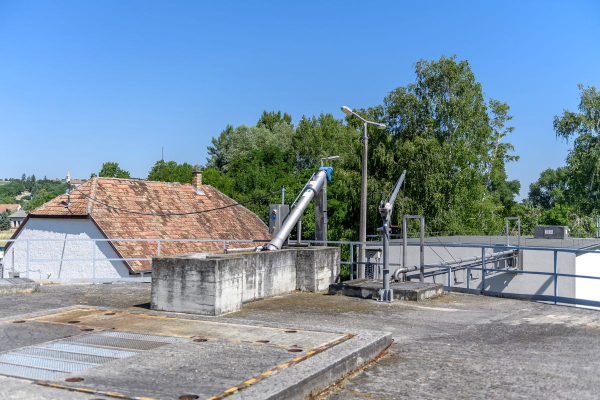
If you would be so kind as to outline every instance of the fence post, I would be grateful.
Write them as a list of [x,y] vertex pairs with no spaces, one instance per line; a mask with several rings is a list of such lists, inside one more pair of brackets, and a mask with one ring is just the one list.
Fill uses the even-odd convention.
[[92,259],[92,283],[95,283],[96,275],[96,248],[97,244],[96,240],[93,240],[92,243],[93,250]]
[[554,282],[554,303],[557,304],[557,283],[558,279],[557,272],[557,250],[554,250],[554,276],[553,274]]
[[354,276],[354,246],[351,242],[350,244],[350,280],[352,280],[354,279],[353,274]]
[[30,266],[30,242],[31,241],[27,240],[26,245],[26,278],[29,278]]
[[451,281],[451,267],[449,264],[448,269],[448,290],[449,292],[452,286]]
[[482,283],[481,294],[484,294],[485,290],[485,268],[486,264],[485,255],[485,247],[482,247],[482,262],[481,281]]
[[161,241],[162,240],[158,239],[157,244],[157,257],[160,257],[161,245]]
[[469,267],[467,267],[467,289],[469,292],[470,288],[471,272],[471,268]]
[[222,241],[223,245],[223,253],[226,254],[227,252],[227,245],[225,240]]

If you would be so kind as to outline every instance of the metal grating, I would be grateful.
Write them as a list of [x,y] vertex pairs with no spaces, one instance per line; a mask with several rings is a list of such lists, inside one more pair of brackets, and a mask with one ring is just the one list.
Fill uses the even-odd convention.
[[0,363],[0,374],[5,375],[30,379],[35,379],[50,380],[59,378],[67,374],[69,374],[61,371],[44,370],[46,369],[12,365],[10,364],[4,364]]
[[93,347],[80,345],[75,345],[62,342],[55,342],[40,346],[34,346],[38,347],[62,351],[93,355],[97,355],[106,357],[123,358],[133,356],[139,353],[138,352],[128,351],[113,349]]
[[74,372],[80,372],[108,362],[137,355],[141,351],[149,350],[186,340],[182,338],[154,335],[149,335],[115,331],[100,332],[62,339],[57,341],[11,350],[0,354],[0,375],[5,375],[31,379],[51,380],[60,378]]
[[83,336],[78,336],[65,339],[66,342],[71,342],[75,343],[116,348],[120,348],[134,350],[149,350],[166,345],[168,343],[160,342],[155,342],[121,338],[115,337],[110,337],[95,335],[87,335]]
[[97,335],[102,336],[130,339],[150,341],[170,343],[174,343],[179,342],[187,340],[183,338],[156,335],[144,334],[140,334],[127,332],[115,331],[98,332]]
[[119,359],[115,357],[108,357],[88,354],[53,350],[45,348],[30,347],[16,350],[13,350],[12,353],[24,354],[60,360],[88,363],[91,364],[102,364]]
[[98,364],[76,362],[46,358],[22,354],[16,353],[5,353],[0,355],[0,363],[34,367],[59,371],[70,372],[82,371],[98,365]]

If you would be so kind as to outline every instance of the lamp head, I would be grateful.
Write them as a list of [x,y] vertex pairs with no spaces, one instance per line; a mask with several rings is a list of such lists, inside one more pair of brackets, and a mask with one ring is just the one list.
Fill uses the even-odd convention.
[[385,130],[386,129],[386,125],[384,124],[377,124],[377,128],[381,130]]
[[347,116],[352,116],[353,114],[352,110],[348,107],[346,106],[342,106],[341,109]]

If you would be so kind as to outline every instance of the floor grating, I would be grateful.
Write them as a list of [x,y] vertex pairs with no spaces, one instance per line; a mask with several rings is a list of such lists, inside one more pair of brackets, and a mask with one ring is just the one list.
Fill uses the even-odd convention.
[[37,380],[48,380],[57,379],[75,372],[80,372],[105,363],[137,355],[143,351],[149,350],[177,342],[185,341],[187,339],[164,336],[139,334],[115,331],[99,332],[66,338],[51,342],[11,350],[0,354],[0,375],[5,375]]

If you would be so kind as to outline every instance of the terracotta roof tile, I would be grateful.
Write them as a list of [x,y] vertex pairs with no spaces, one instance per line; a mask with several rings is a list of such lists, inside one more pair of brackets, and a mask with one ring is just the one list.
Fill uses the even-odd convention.
[[[271,240],[267,227],[258,216],[242,206],[236,206],[212,212],[184,215],[163,215],[168,214],[207,210],[234,204],[234,201],[209,185],[203,185],[201,189],[204,195],[198,195],[193,185],[185,184],[111,178],[92,178],[71,192],[69,205],[67,208],[67,195],[62,195],[33,210],[30,214],[33,218],[46,216],[69,217],[79,217],[89,215],[109,238],[120,239],[240,239]],[[222,243],[200,242],[162,242],[161,247],[161,256],[199,252],[222,250]],[[157,256],[157,242],[130,242],[116,241],[112,244],[124,258],[148,258]],[[129,261],[128,263],[133,272],[151,269],[151,261]],[[252,247],[251,243],[236,243],[234,247]],[[143,215],[121,211],[125,210],[149,214],[162,214],[160,215]]]

